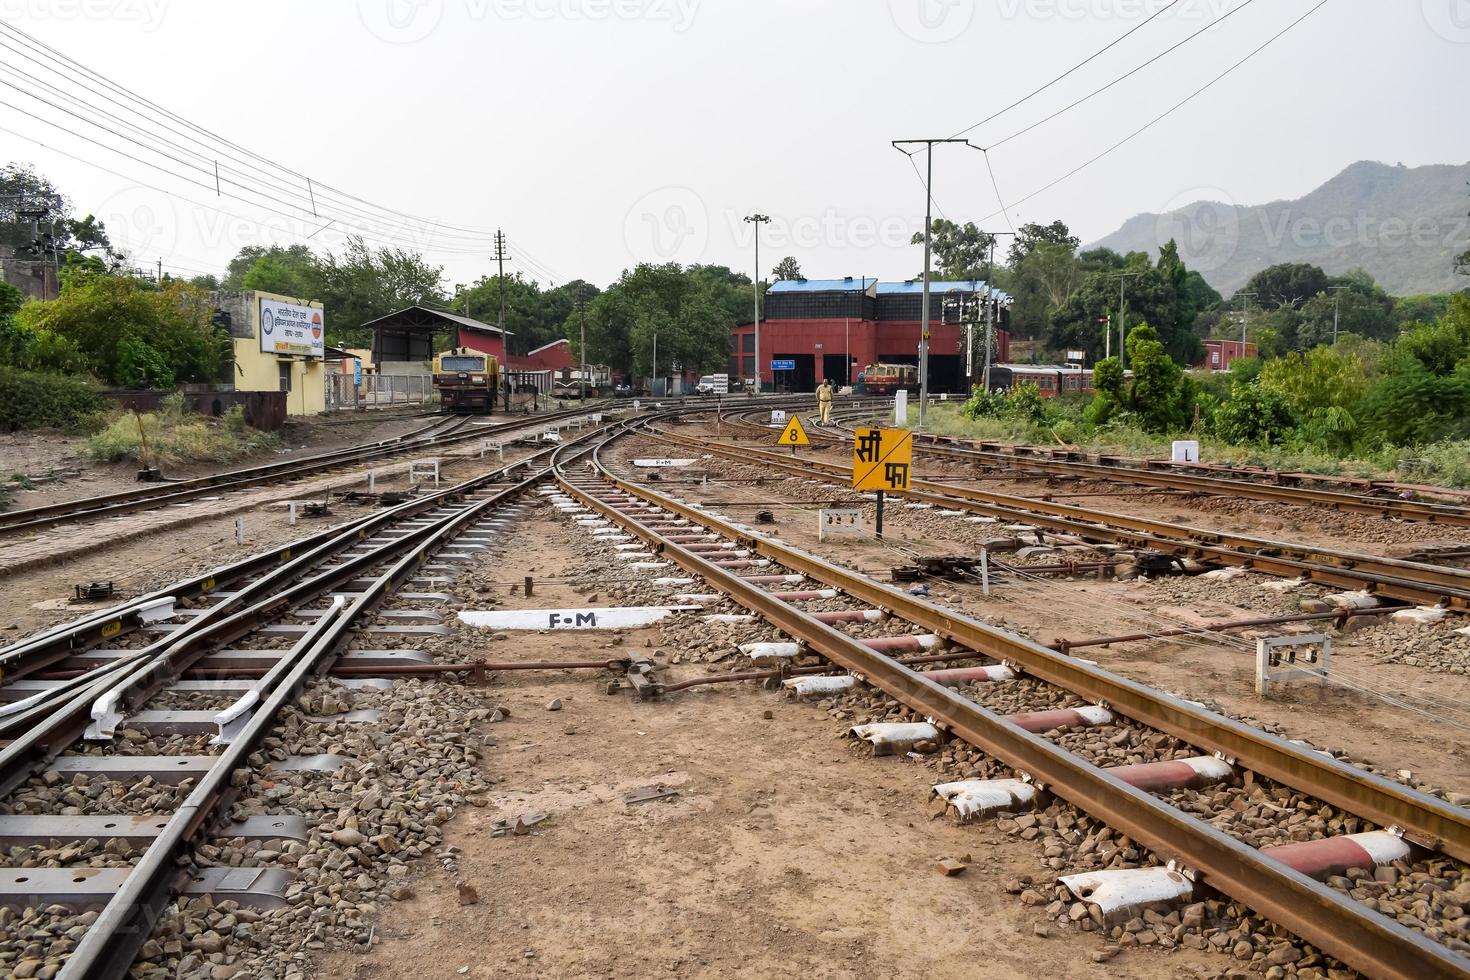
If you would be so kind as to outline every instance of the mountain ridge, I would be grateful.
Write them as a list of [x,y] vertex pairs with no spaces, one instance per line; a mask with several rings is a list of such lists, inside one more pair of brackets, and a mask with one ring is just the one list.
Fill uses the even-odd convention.
[[1470,287],[1470,279],[1454,274],[1454,257],[1470,247],[1470,164],[1434,164],[1410,167],[1360,159],[1304,195],[1248,206],[1227,200],[1197,200],[1166,212],[1138,214],[1126,220],[1117,230],[1085,247],[1109,247],[1119,252],[1146,251],[1153,255],[1173,237],[1188,268],[1198,270],[1214,288],[1229,297],[1261,269],[1281,262],[1309,262],[1336,276],[1355,268],[1365,268],[1390,294],[1401,295],[1454,291]]

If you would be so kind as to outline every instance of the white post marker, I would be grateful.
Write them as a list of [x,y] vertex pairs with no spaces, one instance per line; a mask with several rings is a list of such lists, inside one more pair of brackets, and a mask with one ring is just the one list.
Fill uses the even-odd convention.
[[242,515],[235,518],[235,534],[237,545],[243,545],[245,541],[244,519]]
[[787,421],[787,414],[784,410],[774,409],[770,413],[770,424],[774,426],[779,425],[784,427]]
[[900,389],[895,395],[894,416],[895,414],[895,424],[901,427],[907,425],[908,419],[908,394],[907,390]]
[[1172,462],[1192,464],[1200,462],[1200,445],[1198,441],[1192,440],[1181,440],[1172,442]]
[[988,548],[981,547],[981,568],[982,592],[984,596],[989,597],[991,593],[990,586],[988,563]]
[[504,448],[501,442],[486,439],[482,439],[481,445],[480,458],[484,458],[488,452],[494,452],[498,453],[500,461],[504,461]]
[[440,463],[438,459],[426,461],[414,461],[409,464],[409,483],[415,483],[422,476],[432,476],[436,488],[440,483]]

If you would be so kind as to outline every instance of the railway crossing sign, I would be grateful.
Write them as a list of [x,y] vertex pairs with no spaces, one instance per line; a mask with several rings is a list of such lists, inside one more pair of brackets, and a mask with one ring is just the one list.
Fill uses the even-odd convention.
[[912,464],[913,436],[910,430],[857,429],[855,435],[853,465],[853,487],[858,490],[905,491],[909,489]]
[[778,444],[794,447],[811,445],[809,438],[798,416],[793,415],[778,439]]

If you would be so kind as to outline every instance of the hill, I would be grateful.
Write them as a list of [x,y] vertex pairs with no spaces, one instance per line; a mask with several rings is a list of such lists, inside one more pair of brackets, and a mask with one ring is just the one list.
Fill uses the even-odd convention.
[[1360,160],[1301,198],[1248,206],[1229,201],[1199,200],[1164,214],[1138,214],[1113,233],[1086,247],[1109,247],[1119,252],[1146,251],[1156,255],[1159,245],[1174,237],[1187,266],[1198,271],[1227,298],[1261,268],[1284,262],[1309,262],[1334,275],[1359,267],[1366,269],[1390,294],[1405,295],[1466,289],[1470,280],[1453,272],[1454,257],[1470,246],[1470,195],[1470,164],[1405,167]]

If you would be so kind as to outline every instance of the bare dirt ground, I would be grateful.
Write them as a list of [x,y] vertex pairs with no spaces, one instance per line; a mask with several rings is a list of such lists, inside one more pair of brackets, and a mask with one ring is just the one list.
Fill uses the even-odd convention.
[[[1190,637],[1086,648],[1077,653],[1127,677],[1189,698],[1209,701],[1232,715],[1283,726],[1289,736],[1348,751],[1352,758],[1392,770],[1407,770],[1426,784],[1470,795],[1470,709],[1470,675],[1427,670],[1385,660],[1403,634],[1425,643],[1464,644],[1449,632],[1464,622],[1392,632],[1380,629],[1334,637],[1334,667],[1356,689],[1307,682],[1282,685],[1268,699],[1255,695],[1255,637],[1292,631],[1333,630],[1329,621],[1312,626],[1276,627],[1240,633],[1241,641],[1219,644]],[[1231,583],[1213,583],[1184,576],[1132,583],[1057,576],[1035,581],[998,580],[988,600],[977,583],[928,582],[932,598],[1042,642],[1136,633],[1154,629],[1295,613],[1299,598],[1326,590],[1311,589],[1285,594],[1261,588],[1269,576],[1250,575]],[[733,518],[749,521],[755,509],[772,509],[778,523],[773,529],[789,542],[886,580],[890,569],[917,554],[974,554],[989,531],[890,503],[885,520],[886,544],[865,540],[818,541],[816,512],[825,496],[828,506],[857,506],[840,491],[781,479],[748,466],[707,459],[700,465],[711,473],[708,486],[671,472],[656,487],[698,503],[717,503]],[[1445,530],[1360,517],[1345,521],[1357,538],[1334,537],[1328,527],[1344,515],[1307,513],[1288,526],[1270,510],[1281,505],[1202,498],[1185,504],[1153,495],[1098,500],[1104,509],[1268,537],[1282,537],[1285,528],[1296,540],[1384,553],[1393,536],[1413,528],[1436,536]],[[655,443],[618,447],[619,460],[658,453]],[[1011,481],[1004,492],[1038,494],[1039,483]],[[1212,505],[1231,511],[1223,520],[1210,511]],[[866,504],[868,527],[872,522],[872,506]]]
[[[478,903],[464,906],[452,875],[436,868],[416,882],[416,896],[379,918],[377,945],[325,959],[318,975],[359,978],[736,976],[891,977],[1172,977],[1219,970],[1220,961],[1197,951],[1128,951],[1105,965],[1092,961],[1101,938],[1047,927],[1044,911],[1026,907],[1003,890],[1008,878],[1041,876],[1038,848],[1000,833],[934,819],[926,802],[930,771],[909,761],[858,757],[841,739],[842,726],[820,710],[748,685],[696,689],[659,704],[604,693],[604,675],[536,674],[498,675],[492,701],[510,707],[509,719],[486,727],[494,741],[485,764],[498,785],[483,807],[461,813],[446,828],[446,843],[459,848],[458,874],[478,892]],[[588,604],[561,580],[576,570],[567,524],[542,518],[520,527],[506,550],[526,556],[494,576],[511,579],[533,565],[539,585],[533,598],[501,595],[501,608],[553,608]],[[608,633],[517,634],[488,648],[496,660],[607,656]],[[492,837],[494,822],[536,812],[548,815],[525,836]],[[673,798],[628,806],[621,797],[630,790],[652,785],[678,790]],[[626,631],[617,643],[647,653],[658,631]],[[958,878],[939,875],[934,862],[944,856],[974,861]]]

